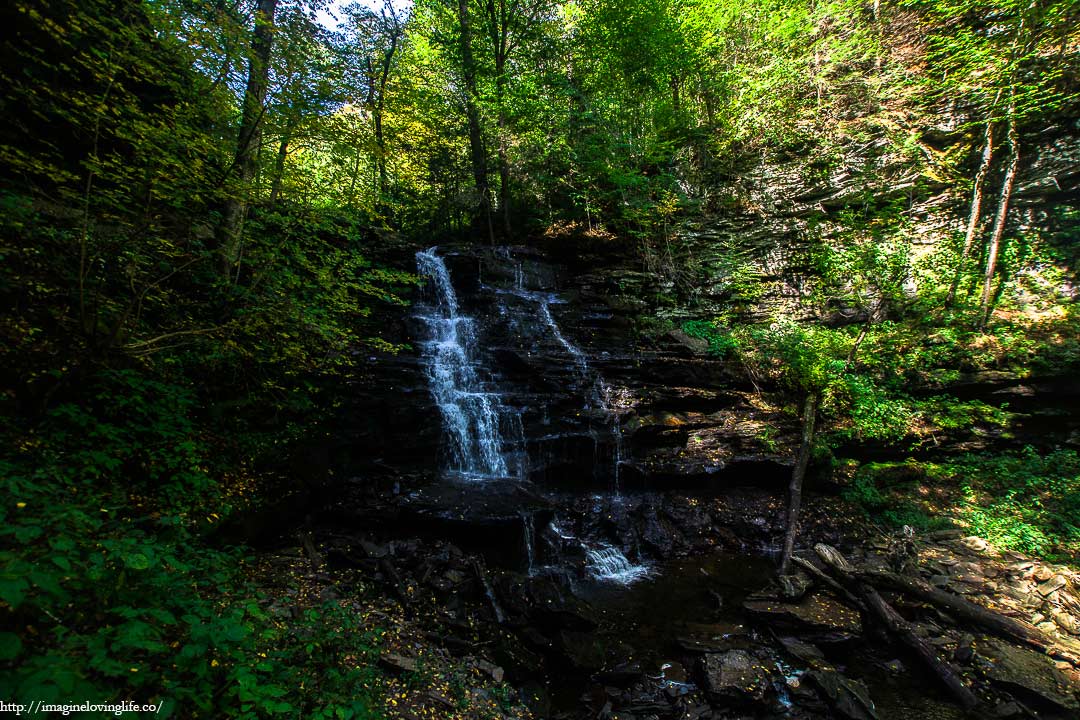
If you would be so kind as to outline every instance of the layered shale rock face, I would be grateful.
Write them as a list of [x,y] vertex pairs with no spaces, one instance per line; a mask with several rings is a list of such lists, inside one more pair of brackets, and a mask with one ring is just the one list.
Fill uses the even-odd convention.
[[[816,247],[838,248],[849,242],[858,223],[901,231],[915,262],[926,261],[934,252],[962,244],[970,207],[972,182],[981,153],[981,118],[943,109],[938,115],[906,118],[907,128],[866,125],[865,140],[846,139],[833,145],[826,156],[822,151],[774,150],[733,159],[707,176],[687,180],[683,186],[704,211],[690,213],[654,262],[659,272],[652,282],[677,298],[679,305],[695,308],[707,315],[725,312],[745,320],[762,321],[781,315],[833,324],[864,321],[865,309],[841,306],[813,307],[804,300],[819,277],[811,259]],[[1037,236],[1075,260],[1076,217],[1080,204],[1080,120],[1065,117],[1052,124],[1021,133],[1019,175],[1011,199],[1006,238]],[[998,146],[986,180],[976,255],[992,226],[1008,153]],[[1075,279],[1054,288],[1065,300],[1078,297]],[[909,277],[906,290],[914,296],[919,278]]]
[[[468,372],[474,387],[461,404],[442,394],[402,393],[403,402],[411,406],[418,431],[442,428],[441,457],[434,466],[452,469],[461,464],[453,419],[470,406],[497,408],[501,463],[504,475],[551,488],[618,492],[630,489],[718,490],[742,484],[780,485],[789,472],[791,437],[781,429],[790,422],[757,402],[739,378],[737,369],[699,352],[692,339],[678,333],[646,337],[639,334],[640,315],[619,272],[582,274],[538,251],[522,247],[468,248],[445,247],[434,250],[452,282],[459,313],[469,335]],[[429,301],[421,299],[413,328],[422,357],[432,358]],[[438,383],[446,370],[421,363],[419,373]],[[402,360],[402,367],[415,367],[410,360]]]

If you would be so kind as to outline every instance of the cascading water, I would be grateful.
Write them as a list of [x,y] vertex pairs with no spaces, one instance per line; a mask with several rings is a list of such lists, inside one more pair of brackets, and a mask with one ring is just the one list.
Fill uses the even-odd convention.
[[633,565],[617,547],[601,547],[587,550],[586,555],[586,568],[589,574],[597,580],[625,584],[629,584],[646,576],[649,570],[645,565]]
[[532,513],[522,513],[523,537],[527,563],[527,572],[530,576],[534,573],[535,561],[535,537],[536,533],[534,519]]
[[509,473],[500,430],[500,406],[498,394],[486,391],[479,377],[475,362],[475,336],[472,318],[460,315],[457,298],[444,260],[431,248],[416,254],[418,273],[429,280],[434,301],[417,317],[427,325],[429,338],[421,344],[431,391],[442,416],[448,442],[450,470],[468,478],[506,477]]
[[608,419],[611,435],[614,442],[613,473],[613,489],[617,495],[620,491],[620,473],[623,460],[623,440],[620,421],[615,400],[615,394],[613,388],[605,382],[599,374],[592,371],[584,353],[567,339],[562,333],[550,310],[550,305],[554,297],[538,295],[537,299],[539,304],[540,316],[548,327],[552,335],[574,361],[577,373],[583,384],[590,386],[589,403],[603,411]]

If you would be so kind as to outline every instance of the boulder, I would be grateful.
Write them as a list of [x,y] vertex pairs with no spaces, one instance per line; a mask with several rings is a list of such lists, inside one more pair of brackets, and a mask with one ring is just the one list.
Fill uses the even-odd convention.
[[771,688],[771,675],[769,669],[746,650],[736,649],[721,653],[708,653],[699,661],[698,670],[700,678],[700,684],[713,702],[721,703],[736,701],[762,701]]

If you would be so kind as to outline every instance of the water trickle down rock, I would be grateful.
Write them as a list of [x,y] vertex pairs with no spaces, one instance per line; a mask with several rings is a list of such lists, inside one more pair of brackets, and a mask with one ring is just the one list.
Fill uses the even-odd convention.
[[647,565],[633,565],[617,547],[600,547],[587,550],[586,554],[587,562],[586,567],[587,571],[594,579],[607,582],[613,582],[626,585],[645,577],[649,571]]
[[535,568],[535,537],[536,535],[534,517],[531,513],[524,512],[521,514],[522,520],[524,545],[527,563],[527,572],[530,576],[534,574]]
[[607,418],[614,449],[612,461],[613,489],[616,494],[620,494],[620,472],[623,459],[623,438],[620,418],[615,400],[616,396],[614,389],[597,373],[590,368],[585,354],[563,335],[550,310],[550,305],[554,298],[550,296],[537,296],[539,303],[540,317],[548,327],[552,335],[574,361],[577,373],[583,386],[589,388],[587,400],[591,406],[602,410]]
[[428,327],[428,337],[421,345],[431,391],[442,416],[448,451],[450,471],[470,479],[505,477],[511,474],[500,427],[515,424],[515,416],[502,406],[498,393],[487,391],[479,376],[474,359],[476,340],[473,319],[459,314],[458,302],[446,264],[433,247],[416,255],[418,272],[429,281],[430,295],[433,300],[417,317]]

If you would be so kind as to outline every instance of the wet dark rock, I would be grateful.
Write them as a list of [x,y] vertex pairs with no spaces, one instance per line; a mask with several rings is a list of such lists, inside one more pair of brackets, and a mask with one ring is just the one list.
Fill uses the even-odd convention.
[[677,637],[677,645],[686,652],[697,653],[718,653],[738,647],[748,647],[750,636],[749,629],[742,625],[729,622],[721,622],[706,624],[688,624],[686,634]]
[[836,713],[849,720],[876,720],[877,713],[866,686],[862,681],[853,680],[832,669],[823,669],[807,671],[804,677],[813,682],[825,700]]
[[622,688],[626,687],[641,679],[644,673],[640,664],[634,661],[616,664],[614,667],[600,671],[595,677],[598,682]]
[[551,712],[551,697],[546,687],[538,681],[526,681],[519,689],[519,695],[523,703],[536,715],[541,718],[549,717]]
[[777,580],[779,585],[781,597],[786,600],[793,601],[801,599],[813,585],[812,581],[805,573],[797,572],[797,573],[779,576]]
[[777,637],[783,648],[801,663],[811,667],[824,662],[825,656],[823,652],[814,645],[799,638],[790,636],[784,637]]
[[750,596],[744,603],[744,608],[753,615],[771,624],[776,623],[813,630],[822,630],[853,634],[861,633],[861,625],[858,613],[828,596],[817,593],[804,598],[801,602],[793,603],[785,602],[775,597]]
[[771,675],[765,664],[745,650],[737,649],[721,653],[708,653],[698,662],[698,672],[700,684],[714,703],[737,701],[759,701],[765,698],[771,687]]
[[559,633],[559,648],[562,654],[571,664],[576,669],[589,672],[599,671],[605,664],[605,650],[604,645],[598,637],[591,633],[565,630]]
[[1066,675],[1061,672],[1049,658],[1034,651],[1012,645],[993,639],[987,639],[979,645],[979,654],[989,661],[983,665],[983,672],[992,684],[1008,692],[1023,702],[1037,709],[1060,713],[1080,713],[1080,700],[1077,687]]

